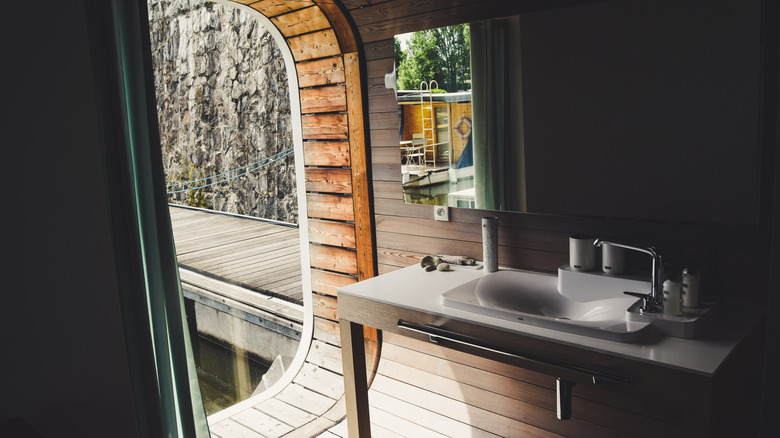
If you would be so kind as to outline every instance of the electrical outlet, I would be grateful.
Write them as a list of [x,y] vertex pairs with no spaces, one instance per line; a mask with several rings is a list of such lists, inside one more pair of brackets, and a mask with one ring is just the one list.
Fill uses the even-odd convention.
[[440,221],[449,221],[448,208],[447,206],[441,206],[435,205],[434,208],[434,219]]

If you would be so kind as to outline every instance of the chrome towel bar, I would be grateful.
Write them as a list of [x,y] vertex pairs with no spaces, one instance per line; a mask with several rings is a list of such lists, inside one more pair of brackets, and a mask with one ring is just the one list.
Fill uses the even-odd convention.
[[480,349],[553,367],[558,369],[585,375],[595,384],[613,383],[631,387],[633,383],[633,377],[620,374],[586,365],[582,365],[567,361],[509,349],[492,345],[480,339],[447,330],[433,325],[412,323],[399,319],[396,325],[400,328],[427,335],[432,343],[437,343],[440,339]]

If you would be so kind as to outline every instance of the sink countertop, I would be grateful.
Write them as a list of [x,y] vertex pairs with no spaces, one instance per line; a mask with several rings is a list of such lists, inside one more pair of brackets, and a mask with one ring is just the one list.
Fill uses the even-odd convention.
[[647,343],[624,343],[604,340],[523,324],[444,306],[441,301],[441,295],[448,290],[484,275],[482,270],[456,266],[450,271],[443,272],[437,271],[427,272],[418,266],[414,265],[340,288],[339,293],[461,321],[468,322],[553,342],[645,362],[711,377],[734,349],[761,317],[750,312],[746,304],[727,305],[722,302],[717,328],[711,335],[703,339],[684,339],[669,337],[654,337]]

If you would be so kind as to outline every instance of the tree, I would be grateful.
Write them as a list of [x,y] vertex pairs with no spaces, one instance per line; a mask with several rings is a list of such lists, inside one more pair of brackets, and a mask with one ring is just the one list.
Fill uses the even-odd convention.
[[402,51],[398,40],[396,40],[396,57],[398,64],[398,89],[414,90],[419,88],[421,82],[427,82],[434,80],[438,83],[439,88],[449,92],[464,91],[470,89],[470,41],[468,23],[436,29],[415,32],[409,40],[406,52]]

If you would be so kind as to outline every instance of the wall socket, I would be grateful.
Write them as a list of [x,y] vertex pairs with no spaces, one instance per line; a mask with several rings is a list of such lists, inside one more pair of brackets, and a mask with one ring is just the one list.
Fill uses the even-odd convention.
[[449,217],[448,212],[449,208],[446,206],[441,206],[435,205],[434,208],[434,219],[440,221],[449,221]]

